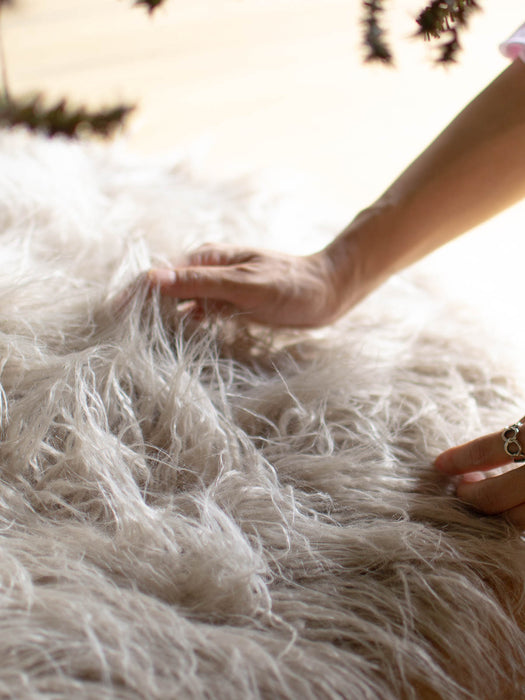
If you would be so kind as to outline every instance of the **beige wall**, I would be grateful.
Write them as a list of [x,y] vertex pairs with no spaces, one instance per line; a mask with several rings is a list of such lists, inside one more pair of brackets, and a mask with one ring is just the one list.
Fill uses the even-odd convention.
[[[424,0],[391,0],[398,68],[390,69],[362,64],[359,40],[360,2],[353,0],[171,0],[150,19],[142,9],[130,9],[131,0],[19,0],[19,10],[5,13],[4,30],[12,92],[17,93],[39,88],[58,96],[64,93],[93,105],[111,103],[114,99],[136,101],[140,105],[127,137],[132,148],[149,153],[178,148],[206,134],[211,142],[204,166],[215,173],[264,166],[284,166],[307,172],[320,190],[346,209],[348,217],[376,196],[465,103],[507,64],[498,53],[497,44],[525,19],[523,0],[483,0],[485,11],[473,19],[460,65],[446,69],[430,64],[428,47],[406,39],[413,31],[412,13]],[[510,295],[519,294],[521,274],[509,265],[518,258],[525,260],[522,241],[525,216],[523,206],[434,257],[433,264],[455,294],[476,299],[482,294],[498,318]]]

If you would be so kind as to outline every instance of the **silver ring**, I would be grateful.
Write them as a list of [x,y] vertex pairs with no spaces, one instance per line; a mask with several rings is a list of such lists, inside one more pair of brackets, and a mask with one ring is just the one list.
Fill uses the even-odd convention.
[[514,462],[525,462],[525,454],[518,439],[520,428],[522,427],[525,420],[525,416],[516,423],[506,427],[502,432],[501,436],[504,442],[504,449],[507,455],[512,458]]

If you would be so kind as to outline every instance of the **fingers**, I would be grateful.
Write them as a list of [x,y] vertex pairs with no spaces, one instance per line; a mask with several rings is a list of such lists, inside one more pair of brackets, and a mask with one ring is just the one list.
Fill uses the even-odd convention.
[[208,246],[206,245],[199,248],[188,256],[187,261],[190,266],[210,266],[225,265],[230,263],[231,257],[227,251],[221,250],[214,246]]
[[204,244],[188,255],[187,261],[188,265],[193,266],[220,266],[233,265],[245,261],[250,260],[256,253],[250,250],[226,244],[222,245],[214,244]]
[[177,298],[182,300],[199,298],[204,299],[211,299],[226,302],[234,302],[236,286],[230,268],[219,266],[188,267],[176,269],[153,269],[148,272],[148,277],[151,284],[159,286],[160,290],[163,295]]
[[456,493],[459,498],[484,513],[491,514],[508,513],[508,517],[516,517],[520,519],[525,513],[525,467],[521,467],[497,476],[485,478],[481,475],[481,479],[471,480],[467,476],[458,484]]
[[477,469],[484,470],[490,469],[507,464],[510,460],[504,449],[504,443],[501,436],[501,432],[496,432],[448,450],[439,455],[435,462],[435,466],[438,470],[451,475],[455,475],[473,471]]
[[207,300],[189,300],[177,303],[177,313],[180,318],[184,318],[186,322],[200,325],[211,317],[217,318],[226,312],[226,315],[231,315],[231,306],[226,302],[219,302]]
[[[512,463],[512,458],[506,453],[501,432],[496,432],[450,449],[439,455],[435,462],[436,469],[451,476],[462,475],[456,489],[456,495],[463,501],[483,513],[490,515],[501,514],[516,527],[525,529],[525,466],[513,469],[497,476],[486,474],[488,470]],[[525,439],[525,429],[517,433],[518,449]]]

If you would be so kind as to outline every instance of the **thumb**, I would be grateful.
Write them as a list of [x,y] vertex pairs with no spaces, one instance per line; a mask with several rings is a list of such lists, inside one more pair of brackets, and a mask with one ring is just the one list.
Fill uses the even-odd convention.
[[175,269],[170,268],[152,269],[147,273],[150,284],[159,286],[161,294],[180,299],[189,299],[208,298],[227,302],[232,300],[232,293],[234,285],[229,268],[217,266],[205,266],[191,267]]

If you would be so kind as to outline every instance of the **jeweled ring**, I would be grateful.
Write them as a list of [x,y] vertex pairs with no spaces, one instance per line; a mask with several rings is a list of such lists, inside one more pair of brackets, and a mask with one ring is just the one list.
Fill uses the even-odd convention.
[[512,458],[514,462],[525,462],[525,454],[518,439],[520,429],[525,421],[525,416],[516,423],[506,427],[501,434],[501,436],[504,442],[504,449],[507,455]]

